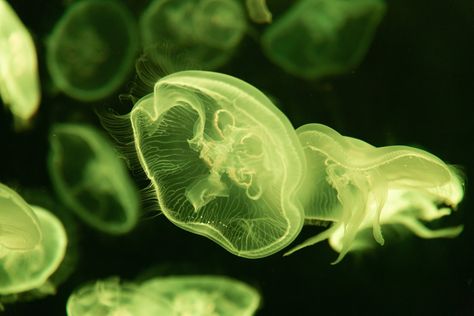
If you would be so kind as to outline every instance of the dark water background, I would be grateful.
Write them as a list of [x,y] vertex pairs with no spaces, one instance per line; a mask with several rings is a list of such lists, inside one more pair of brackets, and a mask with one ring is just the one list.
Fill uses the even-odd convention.
[[[163,216],[154,217],[146,212],[135,231],[122,237],[112,237],[96,232],[81,224],[66,224],[71,230],[76,256],[74,271],[58,289],[58,294],[36,301],[7,306],[5,315],[64,315],[67,297],[75,287],[86,281],[117,275],[126,280],[133,280],[154,267],[161,274],[224,274],[244,281],[260,290],[263,300],[259,315],[474,315],[474,217],[471,185],[469,179],[473,177],[474,156],[474,1],[401,0],[388,2],[388,11],[362,64],[349,74],[317,82],[304,81],[291,76],[274,66],[263,56],[257,40],[250,35],[245,38],[233,59],[220,70],[247,81],[276,98],[295,127],[312,122],[327,124],[343,134],[362,139],[377,146],[400,144],[421,146],[447,162],[463,166],[468,177],[466,197],[455,214],[440,221],[440,227],[464,223],[464,232],[456,239],[427,240],[410,237],[386,241],[386,245],[362,256],[348,255],[338,266],[329,265],[337,256],[325,242],[286,257],[279,253],[263,259],[251,260],[236,257],[209,240],[177,228]],[[52,123],[73,120],[99,124],[92,107],[126,108],[129,104],[118,99],[117,94],[128,92],[133,76],[114,96],[91,105],[78,102],[60,94],[54,94],[45,66],[44,39],[67,5],[59,1],[10,0],[11,4],[33,34],[38,50],[43,100],[33,129],[20,134],[14,133],[12,119],[7,111],[0,111],[0,182],[13,186],[21,193],[36,195],[32,191],[39,192],[60,209],[54,198],[46,167],[48,145],[47,132]],[[269,1],[276,20],[292,1]],[[148,1],[130,1],[126,3],[137,17]],[[319,228],[304,228],[296,243],[320,232]],[[265,27],[252,25],[252,34],[260,34]]]

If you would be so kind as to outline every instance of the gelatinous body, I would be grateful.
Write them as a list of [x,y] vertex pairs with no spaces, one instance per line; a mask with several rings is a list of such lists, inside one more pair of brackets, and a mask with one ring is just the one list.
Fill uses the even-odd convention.
[[0,94],[5,104],[9,104],[13,115],[20,125],[26,123],[34,115],[38,108],[40,101],[40,89],[37,65],[37,59],[35,47],[31,36],[23,24],[8,3],[4,0],[0,0]]
[[74,3],[68,10],[55,27],[47,42],[47,66],[55,85],[67,95],[79,100],[88,101],[97,100],[108,96],[116,90],[122,84],[132,68],[138,48],[138,42],[137,27],[131,14],[119,1],[111,0],[96,1],[92,0],[82,0]]
[[52,129],[50,135],[51,150],[49,157],[49,171],[55,189],[62,201],[82,219],[88,224],[97,229],[112,234],[121,234],[129,231],[137,224],[139,209],[138,195],[134,185],[128,174],[125,166],[108,140],[97,130],[90,126],[75,124],[55,124]]
[[85,285],[74,291],[67,301],[67,316],[138,316],[161,315],[174,315],[170,306],[165,300],[151,296],[147,293],[140,290],[138,286],[131,284],[121,284],[118,279],[110,279]]
[[0,258],[0,295],[13,294],[40,288],[57,269],[61,263],[65,255],[67,243],[67,236],[64,228],[61,222],[50,212],[40,207],[31,206],[38,219],[42,234],[42,241],[32,249],[26,250],[13,250],[6,252]]
[[260,295],[256,290],[246,284],[236,280],[225,277],[217,276],[174,276],[172,277],[162,277],[154,278],[144,282],[141,288],[144,292],[148,293],[157,299],[164,299],[171,307],[173,311],[173,315],[180,316],[188,315],[199,316],[249,316],[253,315],[259,306],[260,300]]
[[8,187],[0,183],[0,259],[4,251],[17,250],[27,250],[35,248],[41,241],[42,235],[38,220],[30,205],[23,200],[17,193]]
[[385,3],[381,0],[302,0],[295,4],[285,15],[268,27],[262,38],[263,49],[267,56],[275,63],[291,74],[310,79],[347,72],[359,64],[371,42],[375,30],[385,11]]
[[272,15],[267,6],[266,1],[267,0],[246,0],[246,6],[251,20],[257,23],[271,23],[272,21]]
[[288,120],[260,91],[239,79],[218,73],[198,71],[183,71],[160,79],[155,86],[154,94],[141,99],[134,107],[130,114],[137,153],[141,163],[156,192],[161,211],[174,223],[182,228],[210,238],[233,253],[244,257],[255,258],[269,255],[283,248],[293,240],[301,229],[303,215],[296,194],[301,183],[305,166],[304,156],[293,128]]
[[[146,50],[159,62],[170,62],[175,70],[182,69],[178,63],[184,64],[189,67],[211,70],[223,65],[231,56],[233,51],[239,43],[245,31],[246,23],[244,12],[239,2],[234,0],[154,0],[141,16],[140,25],[143,42]],[[173,61],[170,57],[175,58]]]
[[384,243],[381,230],[381,224],[401,224],[423,238],[447,237],[455,237],[462,231],[462,227],[453,227],[437,230],[431,230],[422,224],[422,221],[430,221],[449,214],[463,198],[463,188],[462,179],[453,167],[447,165],[438,158],[422,150],[406,146],[390,146],[377,148],[357,139],[342,136],[330,128],[320,124],[309,124],[296,129],[305,152],[308,168],[304,189],[301,193],[305,210],[305,218],[311,220],[334,221],[333,225],[327,230],[296,247],[291,252],[329,238],[331,244],[340,254],[336,262],[340,261],[352,247],[354,242],[364,243],[357,239],[357,233],[366,228],[373,228],[373,238],[380,244]]

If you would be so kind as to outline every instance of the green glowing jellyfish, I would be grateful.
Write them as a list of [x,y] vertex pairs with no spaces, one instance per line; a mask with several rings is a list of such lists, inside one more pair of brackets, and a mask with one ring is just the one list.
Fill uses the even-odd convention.
[[372,40],[376,28],[385,12],[385,3],[381,0],[302,0],[295,4],[287,13],[268,28],[263,35],[262,40],[263,49],[268,58],[288,72],[294,75],[310,79],[339,74],[349,71],[359,64]]
[[23,200],[17,193],[8,187],[0,183],[0,261],[3,253],[13,250],[29,250],[35,248],[41,241],[42,235],[37,217],[28,203]]
[[431,230],[423,225],[422,221],[430,221],[449,214],[463,198],[463,186],[462,179],[456,170],[428,152],[407,146],[390,146],[377,148],[357,139],[342,136],[331,128],[320,124],[309,124],[296,129],[305,153],[308,169],[305,180],[305,188],[302,193],[306,219],[335,222],[330,228],[293,249],[287,254],[329,238],[330,244],[340,253],[335,263],[339,262],[352,247],[354,243],[365,243],[361,239],[357,240],[358,231],[372,227],[374,239],[380,244],[384,244],[380,224],[402,224],[422,238],[455,237],[463,230],[461,226],[435,230]]
[[157,299],[165,299],[172,308],[173,315],[180,316],[190,315],[197,316],[252,316],[258,308],[260,303],[260,295],[255,289],[244,283],[237,280],[221,276],[174,276],[172,277],[160,277],[151,279],[143,283],[141,288],[144,292],[152,294]]
[[0,94],[5,104],[9,104],[16,121],[19,126],[26,125],[38,109],[40,101],[40,90],[37,63],[37,59],[35,47],[31,36],[21,21],[10,6],[5,0],[0,0]]
[[129,283],[120,283],[117,277],[93,283],[87,284],[74,291],[69,298],[67,304],[67,316],[133,316],[166,315],[174,315],[170,306],[165,300],[158,297],[151,296],[147,293],[143,291],[136,285]]
[[31,206],[38,219],[42,234],[42,241],[32,249],[26,250],[20,250],[2,251],[2,256],[0,256],[0,295],[13,294],[40,288],[46,285],[48,279],[57,269],[61,263],[65,255],[67,243],[67,236],[64,228],[61,222],[50,212],[38,206]]
[[126,7],[120,1],[110,0],[85,0],[75,2],[58,22],[47,41],[47,66],[55,85],[67,95],[76,99],[84,101],[93,101],[109,96],[123,83],[133,66],[135,56],[138,50],[138,42],[137,27],[133,17]]
[[183,71],[164,77],[156,83],[153,94],[142,99],[135,105],[130,114],[136,149],[140,162],[156,192],[161,211],[176,225],[191,232],[208,237],[236,255],[249,258],[263,257],[278,251],[290,243],[300,231],[304,217],[297,195],[305,168],[304,154],[291,124],[283,113],[276,108],[267,97],[254,87],[236,78],[218,73],[199,71]]
[[251,20],[257,23],[271,23],[272,21],[272,15],[267,6],[266,1],[267,0],[246,0],[246,6]]
[[215,69],[226,63],[243,36],[246,26],[246,21],[243,9],[237,0],[154,0],[144,12],[140,20],[140,27],[145,50],[149,51],[153,58],[161,63],[165,61],[172,63],[175,70],[181,69],[179,63],[187,66],[210,70]]
[[51,150],[49,157],[49,172],[55,189],[62,201],[83,220],[91,226],[101,231],[112,234],[122,234],[130,231],[136,225],[139,215],[139,203],[137,191],[129,176],[126,168],[111,144],[100,132],[91,126],[76,124],[55,124],[52,129],[50,135]]

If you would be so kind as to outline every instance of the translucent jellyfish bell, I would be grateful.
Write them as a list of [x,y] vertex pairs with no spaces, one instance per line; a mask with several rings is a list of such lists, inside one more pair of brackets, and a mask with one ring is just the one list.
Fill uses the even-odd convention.
[[31,206],[38,219],[43,237],[40,243],[30,250],[13,250],[5,253],[0,259],[0,295],[13,294],[40,288],[46,283],[48,279],[57,269],[61,263],[65,255],[67,243],[67,236],[64,228],[61,222],[50,212],[38,206]]
[[42,235],[37,217],[29,205],[14,191],[8,187],[0,183],[0,260],[5,251],[14,250],[25,250],[32,249],[38,245],[41,241]]
[[262,37],[262,47],[268,58],[288,72],[296,76],[311,79],[318,78],[329,75],[336,75],[349,71],[358,65],[364,56],[372,40],[374,32],[385,12],[385,4],[383,0],[302,0],[295,3],[288,12],[266,29]]
[[162,213],[176,225],[191,232],[208,237],[236,255],[251,258],[264,257],[278,251],[290,243],[300,231],[303,221],[303,214],[296,195],[302,180],[305,167],[304,154],[291,124],[285,116],[256,88],[236,78],[218,73],[199,71],[183,71],[164,77],[156,83],[154,94],[140,100],[133,108],[130,115],[137,153],[142,166],[153,185]]
[[47,66],[55,85],[62,91],[69,96],[82,101],[93,101],[109,96],[123,83],[133,66],[138,47],[138,37],[137,27],[133,17],[126,7],[120,1],[112,0],[83,0],[74,2],[58,22],[47,41]]
[[10,6],[5,0],[0,0],[0,94],[5,104],[9,104],[16,121],[20,126],[27,123],[37,110],[40,102],[40,89],[37,65],[37,59],[35,47],[31,36],[21,21]]
[[173,276],[171,277],[160,277],[151,279],[143,283],[141,287],[142,291],[148,293],[157,299],[164,299],[171,307],[174,315],[213,316],[221,315],[230,316],[252,316],[258,308],[260,303],[260,295],[255,289],[244,283],[237,280],[221,276]]
[[463,230],[461,226],[432,230],[423,225],[422,221],[431,221],[450,214],[463,198],[463,185],[462,178],[456,170],[428,152],[407,146],[391,146],[376,148],[360,140],[343,136],[326,126],[319,124],[309,124],[296,129],[305,152],[308,168],[301,195],[305,209],[305,218],[311,220],[330,221],[335,222],[330,228],[293,249],[287,254],[329,238],[330,243],[340,254],[336,262],[340,261],[353,246],[353,242],[365,242],[357,238],[357,233],[364,229],[372,227],[374,239],[380,244],[384,243],[380,224],[402,224],[417,235],[424,238],[455,237]]
[[124,164],[111,144],[98,130],[91,126],[76,124],[55,124],[52,129],[50,135],[51,150],[49,156],[49,172],[55,189],[62,201],[83,220],[91,226],[101,231],[113,234],[122,234],[128,232],[135,227],[139,216],[139,202],[137,192]]
[[[210,70],[214,69],[224,64],[230,57],[243,36],[246,26],[246,21],[242,5],[236,0],[153,0],[140,18],[140,28],[145,49],[161,64],[164,60],[170,63],[169,56],[178,57],[179,62],[189,66]],[[173,69],[181,69],[177,63]]]

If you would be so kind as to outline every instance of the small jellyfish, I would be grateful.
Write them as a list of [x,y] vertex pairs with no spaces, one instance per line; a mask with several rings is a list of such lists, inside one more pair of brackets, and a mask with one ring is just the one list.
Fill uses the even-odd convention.
[[67,236],[64,227],[57,217],[50,212],[38,206],[31,206],[38,219],[42,234],[42,241],[32,249],[26,250],[12,250],[4,253],[0,260],[0,295],[14,294],[35,289],[39,289],[44,286],[49,289],[47,283],[48,279],[59,267],[66,253],[67,241]]
[[137,27],[133,17],[126,7],[121,2],[114,0],[82,0],[74,3],[57,23],[47,41],[47,66],[53,81],[57,88],[69,96],[82,101],[92,101],[107,97],[119,88],[129,74],[134,64],[134,58],[138,50],[138,42]]
[[68,299],[66,308],[68,316],[127,316],[174,315],[171,308],[167,302],[163,299],[152,296],[148,293],[140,289],[139,286],[131,283],[120,283],[118,278],[111,278],[106,280],[102,280],[84,285],[74,291]]
[[65,205],[73,211],[84,221],[89,225],[101,231],[112,234],[125,234],[135,227],[139,216],[139,202],[137,190],[128,174],[127,169],[110,142],[97,130],[91,126],[76,124],[55,124],[52,129],[50,135],[51,150],[49,156],[49,172],[55,190]]
[[201,69],[211,70],[219,67],[226,63],[241,40],[246,28],[246,21],[244,12],[240,2],[233,0],[153,0],[140,18],[140,29],[145,50],[159,63],[174,62],[173,69],[182,69],[175,61],[169,60],[171,56],[183,64]]
[[422,221],[431,221],[450,214],[464,197],[462,177],[455,169],[428,152],[407,146],[390,146],[377,148],[357,139],[345,137],[328,127],[320,124],[308,124],[296,129],[305,153],[308,168],[300,196],[305,209],[305,219],[310,220],[328,221],[334,222],[330,228],[293,249],[287,254],[329,238],[332,247],[340,253],[335,263],[339,262],[349,250],[357,249],[354,245],[368,243],[356,235],[365,228],[372,228],[373,239],[380,244],[384,244],[381,228],[381,224],[401,224],[422,238],[455,237],[463,230],[461,226],[432,230],[423,225]]
[[29,33],[21,21],[10,6],[5,0],[0,0],[0,94],[5,104],[9,104],[17,125],[20,128],[27,124],[31,118],[36,112],[40,103],[40,89],[35,46]]
[[301,184],[305,167],[304,154],[291,123],[266,96],[254,87],[236,78],[219,73],[200,71],[183,71],[166,76],[156,83],[153,94],[139,100],[132,109],[130,116],[138,158],[156,193],[161,211],[175,224],[184,229],[210,238],[234,254],[249,258],[264,257],[280,250],[291,242],[300,231],[303,223],[303,212],[298,202],[297,193]]
[[240,281],[226,277],[220,276],[172,276],[170,277],[159,277],[151,279],[143,283],[141,287],[142,291],[148,293],[157,299],[166,300],[171,307],[174,315],[181,316],[187,315],[200,316],[252,316],[258,308],[260,303],[260,295],[254,288]]
[[29,250],[35,248],[41,241],[42,235],[37,217],[29,204],[23,200],[23,198],[10,188],[0,183],[0,260],[5,252],[7,253],[11,250]]
[[352,69],[358,65],[364,56],[372,40],[375,30],[384,14],[386,5],[382,0],[302,0],[295,4],[288,12],[269,27],[262,36],[262,43],[263,49],[269,59],[289,73],[303,78],[312,79],[344,73]]

